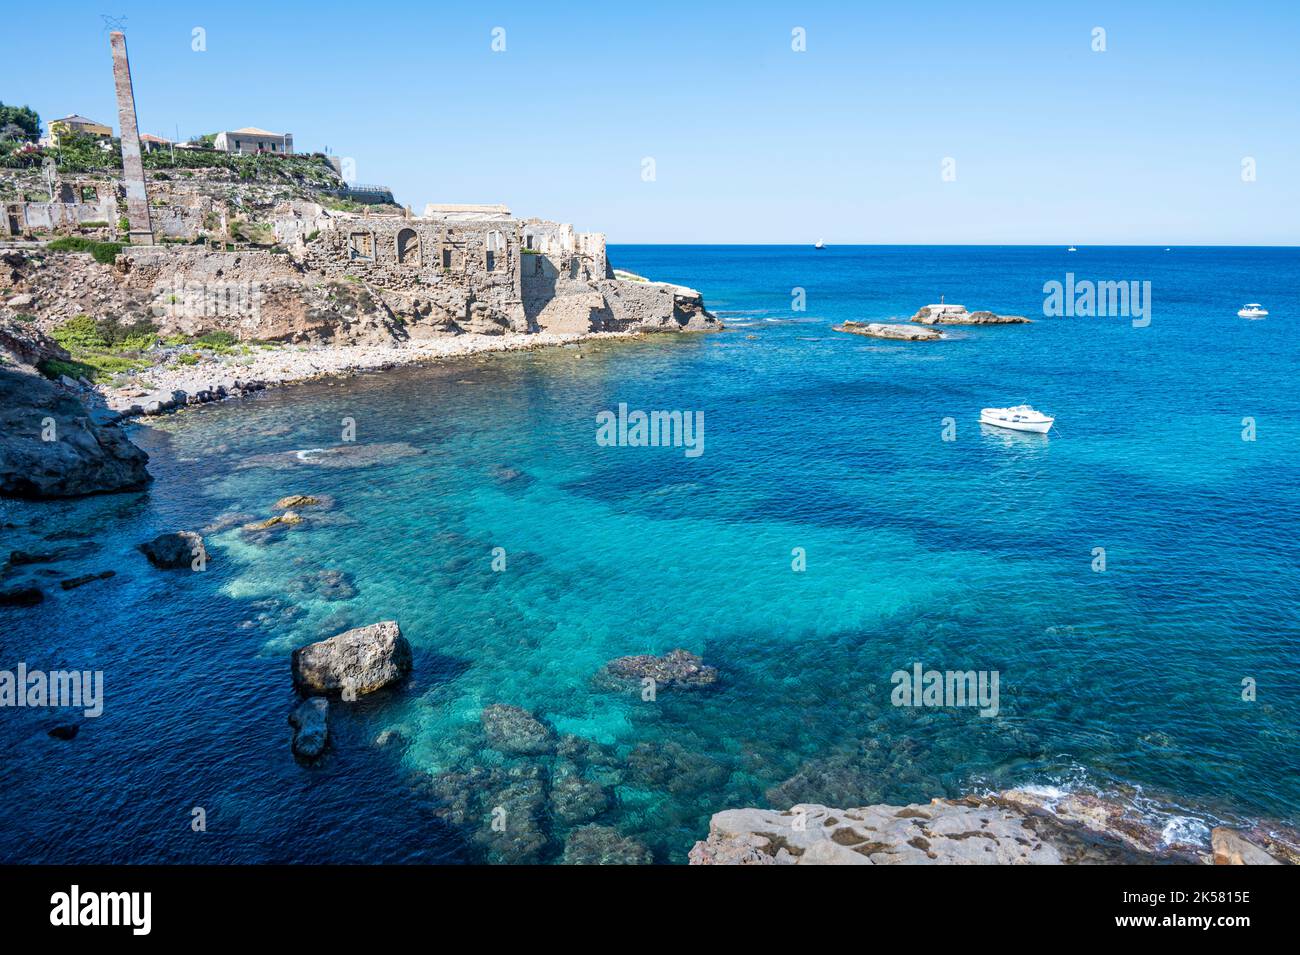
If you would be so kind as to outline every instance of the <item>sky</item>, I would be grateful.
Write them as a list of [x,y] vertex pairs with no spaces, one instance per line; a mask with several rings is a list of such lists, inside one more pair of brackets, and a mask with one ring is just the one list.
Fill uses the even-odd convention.
[[621,243],[810,243],[1300,245],[1300,11],[1298,0],[1252,2],[797,2],[588,3],[296,2],[149,3],[118,1],[4,4],[0,24],[0,101],[36,108],[44,121],[75,112],[117,126],[105,12],[125,20],[141,131],[181,138],[245,126],[292,132],[298,151],[326,150],[354,161],[356,181],[386,185],[418,214],[426,202],[502,202],[519,215],[558,219]]

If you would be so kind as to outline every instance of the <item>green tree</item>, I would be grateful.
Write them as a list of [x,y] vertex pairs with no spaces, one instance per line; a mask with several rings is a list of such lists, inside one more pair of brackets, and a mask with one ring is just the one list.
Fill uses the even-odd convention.
[[17,127],[24,133],[23,138],[30,141],[38,139],[40,134],[40,116],[28,106],[19,107],[6,105],[0,101],[0,130],[12,125]]

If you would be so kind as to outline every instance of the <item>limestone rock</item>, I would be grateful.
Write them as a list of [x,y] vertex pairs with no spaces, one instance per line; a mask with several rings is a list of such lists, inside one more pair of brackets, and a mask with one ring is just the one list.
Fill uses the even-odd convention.
[[353,629],[325,640],[295,650],[292,655],[293,678],[297,688],[305,693],[332,694],[350,690],[359,696],[373,692],[400,679],[409,673],[412,667],[412,651],[395,621],[384,621],[367,626]]
[[875,864],[1060,864],[1062,855],[1029,825],[1025,816],[1002,807],[935,800],[931,804],[902,807],[881,805],[844,810],[804,803],[784,812],[756,809],[727,810],[713,815],[707,839],[696,843],[689,854],[690,864]]
[[328,722],[329,702],[323,697],[312,697],[299,704],[290,714],[289,721],[294,728],[293,749],[295,754],[306,759],[316,759],[322,754],[328,741]]
[[1001,315],[988,311],[967,312],[965,306],[941,304],[922,307],[910,320],[914,322],[929,325],[939,324],[948,325],[1024,324],[1031,322],[1023,316]]
[[853,321],[847,321],[839,325],[833,326],[834,331],[844,332],[882,339],[912,341],[930,341],[943,339],[943,334],[935,329],[921,328],[904,324],[876,323],[865,323]]
[[1247,839],[1239,831],[1223,827],[1215,827],[1211,833],[1214,865],[1278,865],[1283,864],[1263,849]]
[[152,540],[143,543],[137,546],[155,567],[166,569],[189,568],[198,554],[206,554],[206,559],[211,560],[211,555],[206,553],[203,536],[188,530],[161,534]]
[[719,675],[716,667],[704,664],[701,657],[679,648],[661,656],[647,655],[636,655],[617,658],[607,663],[597,675],[596,684],[611,688],[637,687],[644,678],[654,679],[657,688],[697,688],[711,686],[717,682]]
[[552,728],[521,707],[504,704],[495,704],[485,708],[481,715],[481,722],[490,746],[502,753],[509,755],[527,755],[548,754],[554,752],[556,745],[556,734]]
[[57,498],[140,489],[151,479],[146,468],[148,455],[133,444],[119,428],[97,424],[80,400],[30,368],[2,366],[0,370],[0,495],[31,498]]

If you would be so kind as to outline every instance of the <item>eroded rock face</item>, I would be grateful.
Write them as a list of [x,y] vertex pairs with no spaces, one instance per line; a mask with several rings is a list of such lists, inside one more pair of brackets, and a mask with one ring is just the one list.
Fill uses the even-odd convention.
[[29,498],[59,498],[142,489],[151,479],[146,468],[148,456],[115,427],[96,424],[79,398],[25,366],[0,365],[0,495]]
[[395,621],[384,621],[375,624],[350,630],[328,639],[295,650],[292,655],[292,667],[295,686],[302,692],[318,694],[354,693],[358,696],[373,692],[399,680],[410,672],[412,665],[411,649]]
[[888,340],[921,341],[939,340],[944,337],[942,333],[934,329],[924,328],[902,324],[878,323],[865,323],[853,321],[847,321],[839,325],[833,326],[832,330]]
[[596,676],[596,684],[613,689],[639,688],[643,679],[653,679],[658,688],[697,688],[711,686],[717,682],[719,675],[716,667],[704,664],[701,657],[679,648],[661,656],[647,655],[636,655],[617,658],[609,662]]
[[197,557],[202,554],[207,559],[211,558],[206,553],[203,536],[189,530],[161,534],[152,540],[140,544],[139,548],[154,566],[163,569],[190,568]]
[[533,755],[554,753],[556,743],[555,731],[524,708],[505,704],[495,704],[485,708],[481,715],[481,721],[489,746],[507,755]]
[[322,754],[328,742],[328,721],[329,703],[324,697],[314,697],[304,701],[295,708],[290,715],[289,720],[295,731],[292,745],[295,755],[308,760],[314,760]]

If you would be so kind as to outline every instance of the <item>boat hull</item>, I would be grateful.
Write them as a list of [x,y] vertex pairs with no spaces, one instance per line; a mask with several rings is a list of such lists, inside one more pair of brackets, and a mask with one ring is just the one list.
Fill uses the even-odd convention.
[[1048,433],[1054,423],[1054,419],[1049,418],[1043,421],[1016,421],[1004,420],[982,414],[980,420],[981,424],[1012,430],[1044,434]]

